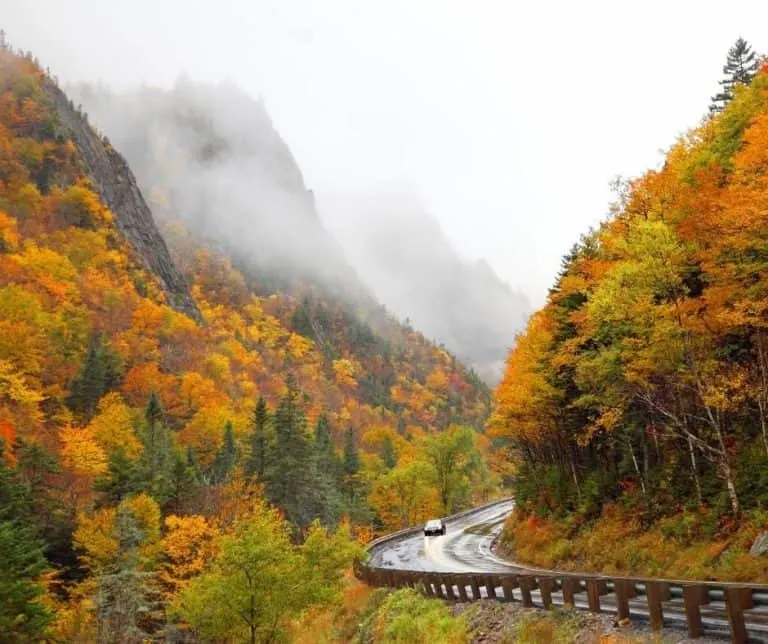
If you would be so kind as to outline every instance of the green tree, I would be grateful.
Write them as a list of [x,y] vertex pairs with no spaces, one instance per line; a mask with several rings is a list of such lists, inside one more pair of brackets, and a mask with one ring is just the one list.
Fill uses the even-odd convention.
[[733,90],[738,84],[748,85],[757,73],[758,67],[758,61],[755,53],[744,39],[739,37],[735,43],[728,51],[726,63],[723,68],[724,79],[718,82],[723,89],[711,99],[710,112],[714,113],[721,112],[733,98]]
[[303,411],[298,404],[298,391],[293,380],[289,379],[287,393],[281,400],[276,411],[274,420],[275,438],[274,456],[271,460],[266,479],[266,489],[269,500],[283,509],[289,521],[301,526],[301,519],[306,501],[310,459],[309,443],[306,433],[306,419]]
[[164,413],[157,395],[153,392],[150,396],[145,411],[145,423],[138,435],[144,447],[142,452],[141,459],[145,481],[145,488],[161,505],[168,500],[170,489],[171,471],[173,467],[173,452],[169,430],[165,422]]
[[254,477],[258,480],[264,480],[269,464],[269,460],[273,437],[268,426],[269,420],[269,415],[266,402],[260,395],[254,410],[253,417],[252,432],[250,436],[250,454],[245,467],[247,476]]
[[199,485],[199,470],[194,459],[194,453],[190,445],[187,451],[187,457],[183,456],[180,452],[174,450],[173,459],[173,465],[171,471],[168,502],[169,510],[175,514],[181,514],[184,501],[192,497]]
[[367,483],[361,475],[361,464],[354,429],[350,426],[345,433],[341,468],[342,474],[341,488],[347,511],[355,523],[364,523],[369,519],[370,509],[366,501],[368,495],[369,487]]
[[150,615],[161,608],[160,595],[155,573],[145,570],[139,556],[139,548],[148,536],[140,526],[131,508],[126,504],[120,504],[116,512],[115,529],[119,546],[117,560],[97,576],[98,589],[95,602],[99,628],[98,642],[141,642],[150,640],[158,623]]
[[382,444],[381,457],[387,469],[391,469],[395,467],[397,463],[397,456],[391,436],[386,435]]
[[52,616],[40,600],[44,593],[44,588],[39,579],[48,566],[43,553],[43,544],[36,531],[30,526],[32,505],[28,486],[19,481],[15,472],[11,470],[3,455],[4,443],[0,439],[0,641],[36,641],[44,639]]
[[481,459],[475,443],[475,433],[470,427],[454,426],[442,432],[425,437],[422,442],[424,459],[434,467],[435,481],[441,504],[441,509],[444,514],[451,514],[469,501],[468,497],[472,477],[478,469]]
[[308,515],[310,520],[317,518],[324,526],[334,526],[340,518],[343,510],[343,505],[339,488],[340,463],[335,450],[332,438],[330,422],[325,414],[321,414],[316,424],[312,455],[311,481],[309,487],[311,499]]
[[314,526],[304,544],[299,547],[292,545],[287,527],[275,509],[262,506],[254,514],[237,521],[232,534],[221,538],[220,550],[209,571],[194,579],[181,593],[172,610],[193,627],[203,640],[266,642],[274,642],[284,638],[290,619],[296,617],[309,606],[326,604],[335,600],[342,585],[343,572],[357,553],[357,548],[341,535],[331,536],[318,526]]
[[223,444],[217,452],[211,467],[211,476],[213,484],[220,484],[226,482],[231,476],[236,464],[238,456],[238,450],[235,442],[233,425],[231,421],[227,421],[225,427]]
[[124,498],[144,490],[144,474],[140,463],[136,460],[130,458],[121,446],[109,455],[107,472],[95,482],[95,488],[104,494],[104,500],[111,504],[117,504]]
[[67,402],[71,409],[84,415],[88,421],[95,413],[97,403],[103,395],[119,384],[122,376],[122,366],[119,356],[107,345],[97,341],[91,344],[80,372],[71,385],[71,392]]

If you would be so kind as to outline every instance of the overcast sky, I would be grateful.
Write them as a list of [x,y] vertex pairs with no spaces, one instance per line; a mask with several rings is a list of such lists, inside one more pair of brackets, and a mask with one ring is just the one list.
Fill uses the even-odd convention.
[[501,276],[540,305],[565,252],[579,235],[605,215],[611,196],[608,182],[617,175],[632,176],[660,162],[660,151],[705,114],[729,46],[741,34],[759,51],[768,51],[768,2],[682,0],[519,2],[508,0],[216,0],[0,0],[0,20],[14,46],[30,49],[65,82],[101,80],[115,88],[145,83],[170,86],[181,72],[197,80],[232,80],[264,101],[279,131],[289,144],[320,204],[377,192],[377,185],[405,184],[414,190],[467,258],[486,258]]

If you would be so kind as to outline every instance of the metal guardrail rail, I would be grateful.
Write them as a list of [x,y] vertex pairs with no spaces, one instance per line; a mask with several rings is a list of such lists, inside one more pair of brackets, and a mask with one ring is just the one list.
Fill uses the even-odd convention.
[[[684,617],[689,637],[699,638],[709,631],[708,624],[721,625],[730,633],[732,642],[742,644],[750,641],[748,627],[756,627],[768,637],[768,611],[754,611],[762,607],[768,607],[768,585],[660,579],[534,570],[516,566],[512,572],[451,573],[396,569],[369,565],[365,562],[355,562],[354,573],[361,581],[376,586],[417,588],[427,596],[454,601],[471,601],[488,598],[507,602],[520,600],[526,608],[538,605],[548,608],[555,603],[576,607],[585,607],[594,612],[600,612],[602,597],[617,614],[619,620],[630,618],[630,603],[636,606],[638,599],[645,598],[642,614],[648,619],[652,629],[658,631],[664,627],[666,610],[668,616]],[[367,546],[369,551],[421,532],[419,527],[407,529],[378,539]],[[447,522],[509,500],[504,499],[446,518]],[[586,595],[586,602],[577,600],[577,595]],[[713,631],[722,632],[723,628],[712,627]]]

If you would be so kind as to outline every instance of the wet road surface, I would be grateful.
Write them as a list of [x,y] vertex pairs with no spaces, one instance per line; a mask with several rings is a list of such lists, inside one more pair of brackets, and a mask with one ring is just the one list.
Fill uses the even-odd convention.
[[[396,569],[451,573],[520,572],[548,572],[540,569],[519,566],[499,558],[493,553],[491,548],[514,504],[511,499],[446,521],[446,535],[425,537],[421,531],[373,547],[370,553],[372,566]],[[714,601],[700,608],[708,636],[727,642],[729,631],[724,601]],[[768,642],[768,605],[761,605],[747,611],[750,642]],[[665,626],[682,633],[685,629],[685,615],[682,597],[673,596],[670,601],[664,603]],[[630,613],[633,619],[648,620],[648,611],[645,598],[639,597],[630,601]],[[616,612],[615,595],[609,594],[601,598],[601,612]],[[588,608],[586,593],[576,596],[576,607]],[[552,600],[555,605],[563,605],[562,593],[552,593]],[[535,604],[542,605],[538,591],[532,591],[532,598]],[[515,589],[515,600],[521,600],[520,589]],[[467,587],[467,592],[471,597],[471,587]],[[496,593],[503,594],[500,587]]]

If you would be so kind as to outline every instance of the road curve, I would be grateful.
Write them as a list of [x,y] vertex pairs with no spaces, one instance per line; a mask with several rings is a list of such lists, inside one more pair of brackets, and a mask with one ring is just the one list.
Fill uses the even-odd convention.
[[[503,501],[446,519],[446,535],[425,537],[421,529],[408,530],[374,544],[369,550],[369,566],[393,570],[455,573],[552,572],[518,565],[496,557],[490,548],[515,504],[510,498]],[[713,601],[701,609],[704,625],[708,635],[728,640],[729,630],[724,601]],[[750,642],[768,642],[768,604],[750,609],[747,624]],[[685,630],[685,614],[682,598],[673,596],[664,606],[665,626],[677,631]],[[640,597],[630,601],[630,615],[635,619],[646,620],[648,616],[647,603]],[[601,611],[616,612],[615,597],[607,594],[602,600]],[[576,608],[588,608],[586,597],[576,597]],[[537,590],[532,592],[533,603],[540,604],[541,598]],[[552,594],[553,604],[563,604],[562,596]],[[515,590],[516,600],[519,591]]]
[[[507,500],[488,507],[484,507],[455,518],[447,518],[446,523],[446,535],[425,537],[421,531],[406,535],[399,539],[384,542],[370,550],[369,565],[400,570],[413,570],[439,572],[506,572],[515,567],[492,556],[490,548],[493,539],[501,529],[504,521],[514,506],[513,501]],[[472,528],[484,530],[488,528],[494,532],[482,535],[471,532]]]

